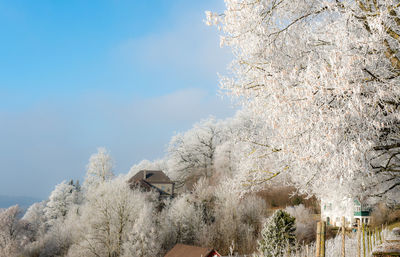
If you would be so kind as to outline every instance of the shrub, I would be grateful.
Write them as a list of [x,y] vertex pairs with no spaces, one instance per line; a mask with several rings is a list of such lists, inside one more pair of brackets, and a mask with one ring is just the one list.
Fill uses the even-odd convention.
[[295,218],[286,212],[282,210],[278,210],[267,220],[261,232],[262,239],[258,242],[259,246],[258,250],[266,257],[271,257],[280,256],[284,254],[294,246],[296,237],[295,236]]

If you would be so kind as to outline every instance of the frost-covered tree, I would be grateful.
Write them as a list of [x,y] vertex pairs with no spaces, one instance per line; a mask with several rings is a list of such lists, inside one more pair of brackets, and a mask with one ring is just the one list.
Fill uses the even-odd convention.
[[122,256],[124,243],[128,241],[129,234],[136,221],[140,216],[141,211],[146,209],[147,202],[148,198],[152,199],[152,197],[146,197],[146,194],[131,190],[125,180],[121,178],[117,178],[101,184],[87,192],[85,204],[81,209],[81,215],[75,218],[80,225],[78,228],[79,232],[74,239],[75,243],[71,248],[71,252],[75,252],[73,256],[106,256],[104,257],[113,256],[117,257]]
[[286,212],[282,210],[278,210],[267,220],[261,232],[261,238],[258,249],[260,253],[267,257],[274,257],[283,256],[294,246],[296,238],[294,233],[295,231],[295,218]]
[[123,244],[124,250],[123,257],[137,257],[158,256],[161,249],[159,237],[159,230],[156,226],[155,220],[157,216],[154,212],[155,209],[152,203],[147,203],[140,212],[139,216],[136,220],[128,236],[127,241]]
[[0,210],[0,256],[16,256],[20,251],[22,247],[24,234],[24,226],[27,225],[18,218],[22,210],[16,205],[4,210]]
[[46,229],[45,222],[46,222],[45,213],[44,209],[46,208],[47,201],[41,201],[43,202],[38,202],[33,204],[28,208],[26,212],[22,218],[22,220],[29,222],[29,223],[31,227],[35,233],[36,237],[44,234]]
[[232,243],[234,244],[234,251],[245,254],[250,253],[256,250],[256,241],[260,233],[262,225],[262,220],[265,218],[267,210],[265,202],[260,198],[250,195],[240,198],[235,190],[230,190],[228,187],[230,183],[221,183],[213,192],[215,198],[214,203],[214,209],[213,214],[214,220],[209,227],[206,235],[209,240],[208,244],[212,245],[219,251],[224,254],[229,254]]
[[[221,14],[207,12],[207,24],[216,24],[222,30],[221,44],[230,47],[235,57],[231,67],[233,76],[221,78],[221,87],[229,94],[236,96],[265,123],[264,136],[265,142],[259,142],[260,137],[249,135],[249,140],[254,142],[254,153],[248,157],[256,164],[247,167],[269,172],[257,172],[252,181],[261,182],[279,174],[289,173],[293,183],[304,193],[325,194],[321,190],[330,184],[343,187],[341,191],[348,195],[353,193],[345,182],[356,183],[365,189],[372,188],[369,194],[381,196],[399,188],[400,125],[399,121],[400,91],[398,85],[400,81],[400,19],[397,0],[353,0],[349,1],[315,0],[306,1],[302,0],[225,0],[226,10]],[[359,177],[374,177],[377,184],[354,180]],[[247,168],[243,173],[244,181],[251,171]]]
[[64,220],[64,219],[72,205],[80,202],[80,196],[75,185],[70,182],[68,183],[64,181],[57,185],[50,195],[43,212],[47,225],[52,226],[55,222]]
[[217,145],[221,143],[221,132],[220,123],[213,118],[210,118],[195,124],[192,129],[184,133],[180,133],[174,136],[171,140],[168,147],[168,169],[171,175],[176,182],[178,187],[182,186],[184,183],[189,184],[191,178],[193,180],[190,184],[194,184],[199,177],[209,177],[213,175],[214,171],[215,150]]
[[296,224],[296,228],[295,233],[297,241],[301,243],[308,243],[312,242],[315,238],[315,220],[313,219],[312,212],[308,209],[302,204],[299,205],[286,207],[285,211],[289,214],[295,218]]
[[165,207],[160,217],[162,217],[161,222],[163,242],[163,248],[167,249],[171,249],[176,243],[190,244],[192,245],[198,243],[198,237],[201,230],[204,226],[202,215],[202,212],[198,211],[194,203],[191,198],[189,194],[183,194],[172,201],[169,205]]
[[113,178],[114,177],[113,168],[114,164],[112,159],[108,151],[104,147],[99,147],[97,153],[91,155],[87,168],[86,177],[84,183],[85,188],[95,187],[100,184]]

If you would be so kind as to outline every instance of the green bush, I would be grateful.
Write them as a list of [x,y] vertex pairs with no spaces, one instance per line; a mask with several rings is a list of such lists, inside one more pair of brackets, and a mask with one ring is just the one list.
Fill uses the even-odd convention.
[[282,210],[278,210],[267,220],[261,232],[261,240],[257,243],[259,244],[258,251],[266,257],[274,257],[281,256],[291,250],[295,243],[295,218],[286,212]]

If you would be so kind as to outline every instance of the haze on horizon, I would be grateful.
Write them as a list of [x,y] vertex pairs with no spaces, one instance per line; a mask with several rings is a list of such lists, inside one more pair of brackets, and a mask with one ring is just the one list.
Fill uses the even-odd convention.
[[148,2],[123,0],[90,2],[84,1],[0,1],[0,19],[1,25],[0,58],[0,195],[22,195],[44,199],[53,190],[54,186],[64,180],[84,178],[86,165],[91,154],[99,147],[105,147],[111,152],[116,164],[116,173],[126,173],[132,165],[144,159],[162,158],[167,143],[175,132],[187,130],[193,123],[212,115],[222,119],[231,115],[235,112],[229,101],[223,101],[218,95],[218,73],[224,73],[231,58],[228,50],[219,48],[219,39],[214,30],[204,24],[204,10],[223,10],[223,1],[206,1],[161,0]]

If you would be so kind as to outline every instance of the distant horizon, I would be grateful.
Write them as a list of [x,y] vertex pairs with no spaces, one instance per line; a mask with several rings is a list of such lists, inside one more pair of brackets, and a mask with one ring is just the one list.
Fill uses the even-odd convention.
[[36,198],[27,196],[20,196],[4,195],[0,195],[0,209],[5,208],[12,207],[10,206],[18,205],[22,208],[27,208],[34,203],[44,201],[45,199]]

